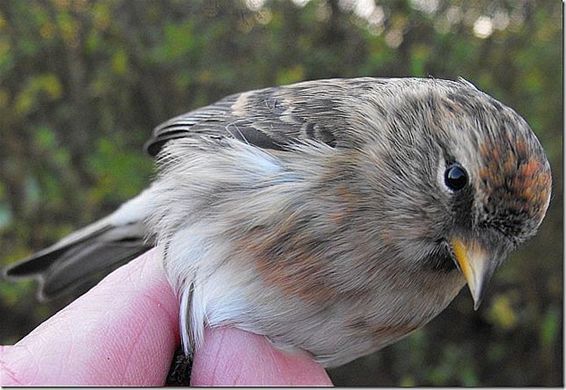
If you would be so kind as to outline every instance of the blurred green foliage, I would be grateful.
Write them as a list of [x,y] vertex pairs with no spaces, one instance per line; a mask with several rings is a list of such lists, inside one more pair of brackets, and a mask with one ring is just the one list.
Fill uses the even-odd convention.
[[[465,290],[442,315],[401,342],[330,372],[335,384],[412,385],[562,386],[563,264],[562,72],[561,2],[548,0],[500,0],[290,1],[188,1],[166,0],[124,1],[47,0],[25,1],[0,1],[0,264],[7,264],[48,245],[74,229],[108,213],[146,186],[152,174],[152,161],[142,153],[142,146],[152,127],[174,115],[211,102],[233,92],[308,79],[359,76],[430,76],[453,79],[462,76],[517,110],[530,123],[548,153],[553,170],[554,189],[551,207],[538,236],[517,252],[494,278],[487,299],[476,313]],[[0,283],[1,342],[14,343],[68,301],[36,304],[33,283]]]

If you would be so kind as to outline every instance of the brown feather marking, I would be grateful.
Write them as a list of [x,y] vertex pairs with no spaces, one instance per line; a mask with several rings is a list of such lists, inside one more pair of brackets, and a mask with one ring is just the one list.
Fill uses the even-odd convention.
[[245,233],[237,243],[239,250],[255,260],[256,268],[260,275],[267,283],[278,287],[287,294],[299,297],[309,302],[322,302],[336,297],[338,293],[337,289],[328,283],[328,275],[331,270],[323,258],[324,254],[319,251],[321,244],[320,239],[308,234],[308,229],[299,229],[297,218],[289,216],[274,226],[257,226]]
[[551,178],[549,170],[537,152],[532,150],[526,139],[507,139],[505,143],[490,139],[480,145],[480,153],[485,165],[479,172],[483,193],[490,198],[488,203],[505,205],[509,211],[520,214],[524,214],[526,217],[538,220],[543,217],[550,193],[551,183]]

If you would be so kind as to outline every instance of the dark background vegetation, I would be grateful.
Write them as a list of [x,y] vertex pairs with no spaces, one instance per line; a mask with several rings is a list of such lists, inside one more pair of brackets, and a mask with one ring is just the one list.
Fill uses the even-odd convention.
[[[487,298],[477,313],[473,311],[471,298],[465,289],[442,315],[401,342],[330,372],[337,385],[561,385],[563,381],[563,286],[562,47],[562,5],[559,0],[457,1],[434,0],[364,1],[152,1],[85,0],[1,1],[0,7],[0,265],[10,263],[57,240],[74,229],[108,213],[146,186],[152,174],[152,161],[142,153],[142,146],[152,127],[173,116],[238,91],[317,78],[362,76],[417,76],[455,79],[460,75],[517,110],[527,119],[545,147],[552,165],[554,184],[552,204],[538,236],[513,255],[495,276]],[[65,300],[43,304],[35,303],[33,283],[0,283],[0,343],[12,344],[65,304]]]

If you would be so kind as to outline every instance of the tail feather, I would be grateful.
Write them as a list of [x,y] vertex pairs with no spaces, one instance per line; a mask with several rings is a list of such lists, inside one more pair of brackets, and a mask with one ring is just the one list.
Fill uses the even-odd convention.
[[106,218],[70,234],[54,244],[44,249],[39,251],[11,266],[5,270],[5,275],[9,278],[26,278],[33,277],[34,275],[43,273],[51,267],[56,262],[64,257],[71,250],[85,241],[91,239],[95,239],[100,235],[112,228],[112,225],[107,222]]
[[88,285],[91,285],[119,266],[129,261],[150,249],[153,245],[151,241],[146,239],[146,230],[143,222],[145,198],[143,194],[127,203],[114,213],[65,237],[53,245],[36,253],[31,256],[4,270],[5,277],[9,279],[34,278],[39,281],[38,299],[43,300],[48,300]]
[[86,244],[76,248],[69,253],[46,272],[39,275],[40,285],[39,295],[40,299],[45,300],[51,299],[86,284],[92,284],[93,281],[97,281],[118,267],[126,263],[150,249],[150,247],[139,243],[128,242],[124,243],[118,242],[114,243],[110,242],[97,242]]

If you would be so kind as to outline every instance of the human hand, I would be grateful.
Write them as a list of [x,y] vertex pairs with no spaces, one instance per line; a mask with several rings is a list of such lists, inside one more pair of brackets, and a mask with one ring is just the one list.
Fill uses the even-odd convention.
[[[0,368],[2,385],[119,385],[160,386],[164,384],[173,354],[179,343],[178,328],[178,302],[167,281],[156,251],[152,251],[113,272],[95,287],[39,326],[15,345],[1,347]],[[306,354],[288,354],[274,349],[264,337],[230,328],[206,330],[204,345],[195,354],[191,379],[192,385],[332,385],[325,371]]]

